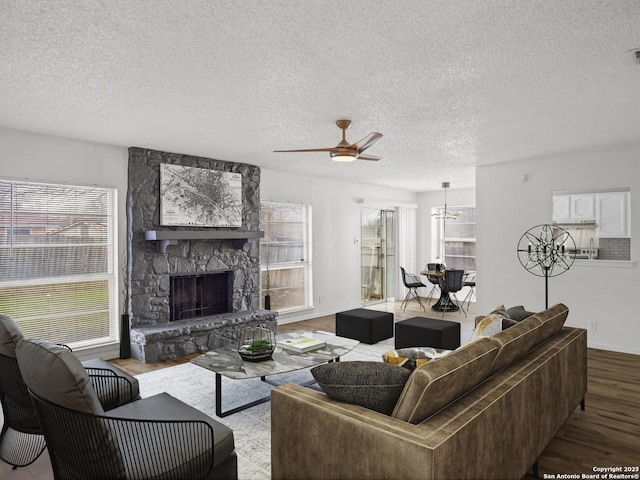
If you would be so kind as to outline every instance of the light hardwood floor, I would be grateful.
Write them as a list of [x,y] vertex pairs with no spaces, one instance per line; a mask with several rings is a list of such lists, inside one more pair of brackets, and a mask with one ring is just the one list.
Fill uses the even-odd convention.
[[[586,397],[586,410],[582,411],[578,408],[560,429],[539,458],[539,475],[578,474],[594,474],[593,467],[640,467],[640,356],[600,350],[588,349],[588,391]],[[52,480],[52,474],[47,453],[29,467],[13,470],[7,465],[0,461],[0,480]],[[134,375],[169,367],[190,361],[195,355],[153,364],[143,364],[133,359],[116,359],[111,362]],[[335,333],[335,315],[329,315],[305,321],[281,325],[277,328],[280,333],[297,331],[320,330]],[[395,321],[425,314],[415,302],[411,302],[405,313],[400,308],[400,302],[371,305],[367,308],[393,312]],[[473,302],[466,319],[462,313],[446,313],[444,318],[460,322],[463,341],[470,336],[476,316]],[[534,476],[526,475],[524,480],[532,480]],[[426,315],[431,316],[434,312],[427,311]]]

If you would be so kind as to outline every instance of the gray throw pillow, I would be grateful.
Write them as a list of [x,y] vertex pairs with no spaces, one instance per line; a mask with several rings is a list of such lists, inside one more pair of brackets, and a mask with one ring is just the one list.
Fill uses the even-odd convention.
[[412,372],[402,367],[385,363],[370,361],[348,361],[324,364],[311,369],[311,373],[327,396],[333,399],[361,406],[387,415],[391,414],[404,387],[404,386]]
[[506,317],[502,319],[502,330],[506,330],[506,329],[511,327],[517,324],[518,322],[510,318],[506,318]]
[[534,314],[534,312],[530,312],[525,310],[524,306],[515,306],[507,309],[506,311],[510,318],[514,321],[519,322],[525,319]]

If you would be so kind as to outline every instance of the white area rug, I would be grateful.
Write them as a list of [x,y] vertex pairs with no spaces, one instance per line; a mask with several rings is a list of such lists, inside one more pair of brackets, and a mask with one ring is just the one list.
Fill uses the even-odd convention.
[[[266,402],[235,414],[220,419],[215,414],[215,374],[201,367],[189,363],[137,376],[143,398],[162,392],[166,392],[205,413],[229,427],[233,430],[238,461],[239,480],[264,480],[270,478],[270,402]],[[223,411],[268,395],[272,387],[259,379],[231,380],[223,377],[222,384]],[[342,357],[342,361],[357,360],[365,360],[382,361],[382,353],[393,348],[393,339],[389,339],[374,345],[360,344],[355,350]],[[273,381],[280,383],[301,383],[313,379],[309,369],[268,377]]]

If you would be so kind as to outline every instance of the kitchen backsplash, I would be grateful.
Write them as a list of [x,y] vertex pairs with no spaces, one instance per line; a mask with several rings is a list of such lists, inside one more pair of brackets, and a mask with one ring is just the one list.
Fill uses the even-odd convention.
[[630,238],[600,238],[599,241],[598,260],[630,260]]

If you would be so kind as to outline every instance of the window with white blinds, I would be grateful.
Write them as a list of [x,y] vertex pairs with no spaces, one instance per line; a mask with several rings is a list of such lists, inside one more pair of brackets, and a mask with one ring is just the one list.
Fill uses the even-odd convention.
[[260,240],[261,294],[261,301],[264,308],[266,294],[270,296],[270,309],[283,312],[310,307],[311,292],[310,273],[311,266],[309,241],[311,234],[311,206],[303,204],[261,201],[260,224],[265,236]]
[[42,339],[78,347],[105,343],[116,339],[117,304],[116,227],[116,190],[107,188],[48,184],[0,180],[0,311],[16,320],[26,337]]

